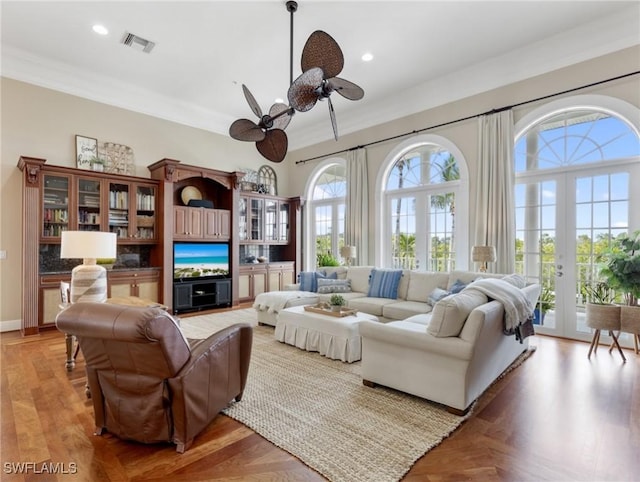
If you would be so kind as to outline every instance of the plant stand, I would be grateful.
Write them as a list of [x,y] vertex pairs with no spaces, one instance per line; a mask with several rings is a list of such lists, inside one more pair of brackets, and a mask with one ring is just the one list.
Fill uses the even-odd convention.
[[[640,341],[640,306],[621,306],[620,322],[620,332],[628,333],[632,334],[634,343],[634,351],[636,355],[640,353],[639,347]],[[613,351],[614,345],[613,342],[609,348],[609,352]]]
[[595,330],[588,354],[588,359],[590,359],[591,354],[596,352],[600,337],[601,330],[607,330],[613,341],[610,351],[615,344],[624,362],[626,362],[626,358],[619,344],[615,331],[620,331],[621,323],[621,306],[615,305],[598,304],[592,303],[585,304],[586,311],[586,325]]

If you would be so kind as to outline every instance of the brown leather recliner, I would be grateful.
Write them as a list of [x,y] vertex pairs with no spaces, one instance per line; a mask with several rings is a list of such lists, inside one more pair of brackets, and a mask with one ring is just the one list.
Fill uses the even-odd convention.
[[249,366],[253,332],[250,324],[236,324],[213,334],[208,339],[188,342],[173,318],[162,309],[132,307],[112,304],[83,302],[74,304],[59,313],[56,319],[57,327],[62,331],[76,336],[85,359],[87,376],[95,413],[96,434],[102,434],[105,429],[121,438],[145,443],[172,442],[177,445],[177,452],[182,453],[192,444],[193,440],[231,400],[241,401]]

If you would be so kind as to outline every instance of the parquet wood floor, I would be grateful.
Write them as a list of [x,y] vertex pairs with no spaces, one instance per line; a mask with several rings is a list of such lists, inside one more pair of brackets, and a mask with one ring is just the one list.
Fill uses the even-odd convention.
[[[490,481],[640,481],[640,356],[626,349],[627,363],[622,363],[618,353],[609,354],[603,346],[587,361],[588,344],[538,336],[532,340],[539,348],[526,362],[489,389],[478,402],[471,417],[450,437],[419,460],[405,477],[406,481],[454,481],[467,480]],[[23,338],[17,331],[0,335],[1,414],[1,481],[206,481],[231,480],[254,481],[315,481],[324,479],[298,460],[236,421],[221,415],[196,439],[192,448],[182,455],[176,454],[173,445],[148,446],[120,440],[112,436],[94,436],[92,408],[84,393],[84,366],[80,355],[75,371],[69,373],[64,369],[65,353],[64,336],[55,330]],[[16,474],[19,462],[28,463],[28,471]],[[52,475],[46,472],[47,468],[76,473]]]

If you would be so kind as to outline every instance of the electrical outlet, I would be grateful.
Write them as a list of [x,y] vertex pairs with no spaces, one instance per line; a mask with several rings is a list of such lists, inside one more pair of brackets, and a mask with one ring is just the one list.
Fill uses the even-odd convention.
[[2,260],[6,259],[7,255],[6,250],[0,250],[0,260]]

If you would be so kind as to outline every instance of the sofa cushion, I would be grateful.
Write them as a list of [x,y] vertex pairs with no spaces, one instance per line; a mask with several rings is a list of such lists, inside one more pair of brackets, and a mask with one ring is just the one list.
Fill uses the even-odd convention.
[[[337,279],[346,279],[347,277],[347,267],[343,266],[337,266],[335,267],[323,267],[323,271],[324,271],[327,277],[329,277],[335,273],[336,273]],[[331,277],[331,279],[336,279],[332,277]]]
[[407,300],[408,287],[410,280],[410,276],[411,270],[406,269],[402,271],[402,275],[400,279],[400,282],[398,286],[397,295],[397,299]]
[[437,337],[451,337],[458,336],[463,327],[468,315],[477,307],[488,302],[487,296],[475,290],[470,290],[448,296],[437,302],[433,309],[431,321],[427,328],[427,332]]
[[346,277],[351,280],[352,291],[359,292],[366,294],[368,293],[369,285],[369,277],[373,268],[370,266],[358,266],[356,267],[349,267],[347,273]]
[[368,297],[377,297],[382,298],[397,299],[398,289],[403,272],[398,269],[382,269],[374,268],[371,272],[369,284]]
[[420,314],[414,315],[405,319],[406,320],[403,321],[412,323],[426,326],[430,323],[432,314],[430,313],[426,313],[424,314]]
[[346,279],[338,279],[318,278],[317,281],[318,287],[317,292],[322,294],[331,293],[344,293],[351,292],[351,284],[350,280]]
[[422,314],[431,312],[432,308],[431,306],[422,302],[398,300],[395,302],[390,304],[384,305],[382,313],[385,318],[397,320],[402,320],[417,314]]
[[446,289],[450,274],[443,272],[411,271],[409,275],[409,284],[406,299],[409,301],[415,301],[428,302],[428,296],[437,288]]
[[318,288],[317,279],[322,278],[337,279],[337,273],[332,273],[328,275],[323,271],[303,271],[299,273],[298,278],[300,286],[300,291],[317,292],[317,286]]
[[[356,292],[350,292],[340,293],[341,295],[347,302],[353,299],[365,297],[366,293]],[[329,302],[332,295],[332,293],[327,293],[323,294],[319,293],[318,296],[318,302]]]
[[347,303],[348,308],[378,316],[383,316],[383,308],[389,304],[396,303],[396,301],[388,298],[372,297],[361,297],[353,299],[349,299]]

